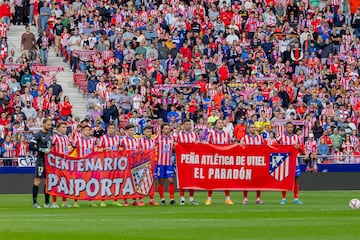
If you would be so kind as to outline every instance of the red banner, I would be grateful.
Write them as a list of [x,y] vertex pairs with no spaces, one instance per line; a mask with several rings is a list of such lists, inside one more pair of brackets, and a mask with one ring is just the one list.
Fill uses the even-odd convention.
[[20,69],[22,66],[22,64],[3,64],[2,67],[2,69],[6,69],[15,70]]
[[154,182],[153,178],[154,160],[154,149],[147,151],[130,151],[114,152],[94,153],[84,158],[78,158],[67,156],[59,155],[53,152],[49,153],[46,158],[46,170],[47,176],[46,181],[47,185],[46,192],[52,195],[81,200],[101,200],[118,199],[137,198],[154,194]]
[[35,71],[42,72],[54,71],[57,72],[64,71],[64,67],[48,66],[34,66],[31,68]]
[[208,190],[293,190],[294,184],[297,150],[292,146],[252,146],[230,145],[225,146],[205,144],[178,144],[176,147],[176,158],[178,174],[178,183],[180,188],[189,189]]

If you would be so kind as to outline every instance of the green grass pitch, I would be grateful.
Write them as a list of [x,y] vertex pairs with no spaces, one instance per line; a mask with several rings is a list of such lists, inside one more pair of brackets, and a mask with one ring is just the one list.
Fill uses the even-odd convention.
[[[293,205],[290,192],[288,195],[288,203],[283,206],[279,204],[281,193],[277,192],[267,192],[262,195],[265,205],[259,206],[254,203],[255,199],[254,193],[249,193],[249,205],[245,206],[241,205],[242,193],[238,192],[232,192],[233,206],[225,206],[223,192],[214,193],[213,206],[205,206],[204,201],[207,195],[203,192],[196,192],[196,199],[201,202],[201,206],[171,206],[119,207],[111,206],[109,201],[107,208],[90,208],[86,202],[80,202],[82,208],[76,209],[32,209],[31,195],[0,195],[0,240],[6,240],[10,239],[37,240],[45,239],[50,240],[59,239],[63,240],[72,239],[78,240],[83,239],[91,240],[99,239],[103,240],[114,239],[120,240],[125,239],[158,239],[162,240],[177,239],[197,239],[201,240],[218,239],[230,240],[247,239],[306,240],[311,239],[318,240],[329,239],[333,240],[342,239],[360,239],[360,210],[351,210],[348,205],[351,198],[360,198],[360,191],[319,191],[315,192],[301,192],[300,199],[304,201],[304,205]],[[43,206],[43,194],[39,198],[39,203]]]

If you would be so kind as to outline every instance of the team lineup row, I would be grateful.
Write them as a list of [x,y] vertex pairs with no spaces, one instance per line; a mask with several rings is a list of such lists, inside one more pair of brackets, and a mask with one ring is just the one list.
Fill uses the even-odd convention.
[[[160,198],[161,204],[165,206],[164,186],[166,180],[170,197],[170,204],[175,206],[175,189],[174,180],[175,172],[173,164],[173,152],[177,143],[194,143],[199,142],[199,137],[197,133],[191,130],[191,120],[183,120],[182,129],[179,134],[175,137],[171,135],[171,129],[168,123],[162,124],[160,128],[161,134],[152,139],[153,128],[150,126],[145,127],[142,138],[135,138],[134,133],[134,125],[130,124],[126,126],[126,137],[121,137],[117,135],[115,125],[111,123],[107,126],[107,133],[100,137],[99,141],[90,135],[90,126],[86,120],[81,122],[81,130],[76,133],[72,143],[71,144],[66,134],[67,124],[64,122],[58,122],[56,134],[52,134],[51,127],[51,120],[45,119],[43,123],[43,129],[38,132],[31,141],[29,146],[31,150],[38,151],[38,157],[35,170],[35,175],[33,189],[33,208],[41,208],[37,201],[38,189],[43,178],[46,178],[45,163],[45,154],[50,152],[51,149],[57,153],[68,155],[74,149],[77,157],[84,157],[94,152],[133,150],[156,150],[156,166],[154,174],[154,178],[158,180],[157,188]],[[217,120],[207,139],[209,144],[222,145],[231,144],[231,139],[229,134],[223,130],[223,120]],[[293,133],[294,129],[294,125],[290,122],[286,124],[286,130],[277,140],[279,144],[286,145],[292,145],[299,150],[300,146],[299,137]],[[242,138],[238,144],[249,145],[260,145],[265,144],[262,136],[256,133],[256,128],[254,124],[250,124],[248,128],[248,133]],[[302,204],[298,197],[299,191],[298,177],[300,172],[297,166],[294,189],[294,204]],[[45,208],[58,208],[56,201],[56,196],[53,196],[53,203],[50,205],[50,196],[45,193]],[[234,204],[230,197],[230,191],[225,191],[225,204],[230,205]],[[190,197],[188,202],[193,205],[200,204],[194,200],[194,190],[189,190]],[[138,203],[136,199],[132,199],[132,205],[137,206],[145,206],[144,200],[140,198]],[[179,189],[180,193],[180,205],[185,205],[185,200],[184,189]],[[212,205],[212,191],[208,191],[208,197],[204,205]],[[256,204],[263,204],[260,191],[256,191]],[[160,205],[154,199],[154,195],[149,195],[149,205]],[[114,201],[114,205],[121,206],[129,206],[128,200],[124,200],[122,205],[119,201]],[[243,204],[248,204],[248,192],[244,190],[244,195]],[[286,191],[282,191],[282,197],[281,204],[286,204]],[[62,207],[70,207],[65,198],[63,198]],[[76,199],[73,207],[80,207]],[[91,206],[98,206],[92,201],[88,201]],[[99,206],[106,206],[105,200]]]

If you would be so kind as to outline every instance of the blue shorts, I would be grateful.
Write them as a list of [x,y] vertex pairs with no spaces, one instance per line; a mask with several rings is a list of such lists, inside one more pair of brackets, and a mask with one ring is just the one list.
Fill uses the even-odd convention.
[[300,176],[300,166],[296,166],[295,176],[298,177]]
[[171,166],[157,165],[155,169],[154,177],[155,179],[159,179],[174,178],[174,173],[175,175],[174,168],[171,164]]

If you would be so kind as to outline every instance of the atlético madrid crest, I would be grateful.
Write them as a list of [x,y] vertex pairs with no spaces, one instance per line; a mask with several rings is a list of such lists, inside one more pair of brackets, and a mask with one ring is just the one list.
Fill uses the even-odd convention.
[[274,153],[270,154],[270,167],[269,171],[270,175],[280,182],[284,180],[285,178],[289,176],[290,166],[290,154],[288,153]]
[[145,195],[148,195],[153,185],[153,178],[151,162],[149,161],[135,167],[131,168],[132,180],[133,184],[135,187],[137,193]]

